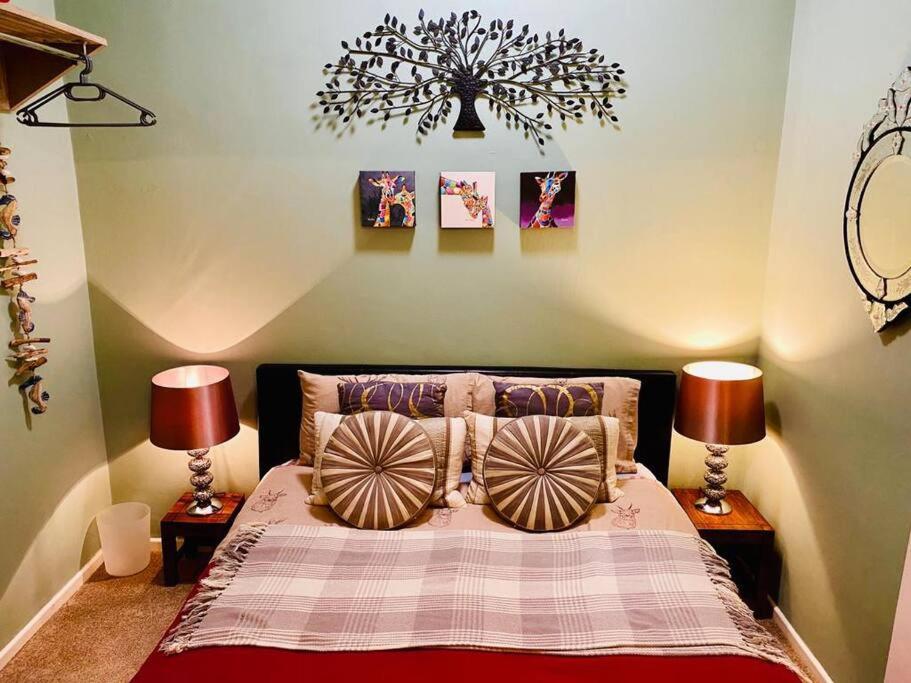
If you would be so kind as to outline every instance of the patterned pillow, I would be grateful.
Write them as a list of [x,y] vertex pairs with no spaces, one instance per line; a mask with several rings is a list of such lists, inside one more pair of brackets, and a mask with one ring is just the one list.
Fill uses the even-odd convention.
[[[622,490],[618,488],[616,468],[620,429],[619,421],[615,418],[602,415],[591,417],[562,418],[588,435],[594,444],[597,452],[604,465],[604,475],[597,502],[614,502],[624,495]],[[466,445],[466,452],[470,460],[472,477],[464,497],[467,502],[481,505],[491,503],[486,490],[483,469],[484,458],[492,441],[501,430],[515,420],[511,418],[500,418],[469,412],[465,412],[465,419],[468,431]]]
[[427,434],[416,421],[394,413],[377,411],[357,415],[344,419],[329,439],[322,457],[321,478],[324,492],[332,509],[344,520],[356,527],[370,529],[393,529],[411,522],[430,502],[437,478],[433,446]]
[[477,413],[494,416],[496,409],[496,394],[493,382],[536,385],[547,384],[570,384],[599,383],[603,385],[602,415],[616,417],[619,421],[620,428],[616,472],[621,473],[635,473],[637,470],[634,456],[638,439],[638,405],[641,382],[632,378],[607,376],[593,376],[566,378],[544,378],[488,375],[479,374],[472,395],[472,410]]
[[603,464],[591,439],[567,420],[552,416],[534,415],[516,419],[508,424],[494,437],[486,454],[483,467],[485,482],[493,507],[505,519],[517,527],[532,531],[558,531],[573,525],[589,511],[596,500],[603,477]]
[[446,384],[447,388],[444,400],[444,413],[446,417],[460,417],[466,410],[471,410],[475,387],[479,381],[479,375],[475,373],[430,374],[426,375],[398,374],[346,375],[323,375],[300,370],[298,373],[301,390],[302,406],[299,439],[299,465],[313,465],[316,453],[316,433],[315,416],[317,411],[332,413],[339,413],[338,382],[386,381],[407,382],[429,382]]
[[444,417],[444,398],[446,391],[446,385],[441,383],[416,382],[367,381],[365,382],[339,382],[338,387],[340,413],[347,415],[371,411],[389,411],[416,419],[438,417]]
[[494,381],[496,417],[519,417],[529,415],[549,415],[561,417],[592,416],[601,414],[604,387],[603,383],[516,384]]
[[[431,507],[461,508],[466,504],[465,498],[459,490],[463,459],[466,444],[467,426],[464,418],[430,418],[421,420],[420,425],[428,435],[433,446],[437,476],[433,494],[430,503]],[[305,500],[309,505],[326,506],[330,503],[323,490],[321,473],[323,459],[329,440],[342,421],[351,417],[338,414],[317,411],[315,420],[317,444],[309,497]]]

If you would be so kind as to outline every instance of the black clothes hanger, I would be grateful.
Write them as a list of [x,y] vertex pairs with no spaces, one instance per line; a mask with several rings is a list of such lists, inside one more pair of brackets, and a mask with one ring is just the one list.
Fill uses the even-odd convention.
[[[78,82],[65,84],[53,90],[17,111],[17,120],[24,125],[36,127],[148,127],[156,124],[156,117],[153,112],[102,85],[89,82],[88,77],[93,69],[92,59],[83,45],[83,55],[76,57],[85,65],[80,73]],[[62,95],[73,102],[95,102],[103,100],[109,96],[125,104],[139,112],[138,121],[132,122],[114,122],[80,123],[41,121],[38,115],[38,110],[51,101],[56,99]],[[85,89],[94,90],[93,94],[85,94]]]

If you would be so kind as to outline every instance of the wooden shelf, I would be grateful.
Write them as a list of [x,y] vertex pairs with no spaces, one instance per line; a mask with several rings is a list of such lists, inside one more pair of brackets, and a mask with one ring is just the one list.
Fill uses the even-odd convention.
[[54,55],[15,41],[35,43],[80,56],[85,45],[90,56],[108,45],[105,39],[55,20],[45,18],[8,4],[0,6],[0,40],[0,112],[11,112],[29,100],[40,91],[80,64],[62,56]]

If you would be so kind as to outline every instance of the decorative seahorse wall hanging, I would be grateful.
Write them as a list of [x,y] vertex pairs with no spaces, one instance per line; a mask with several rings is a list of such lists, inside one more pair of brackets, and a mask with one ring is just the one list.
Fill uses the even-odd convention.
[[32,405],[31,412],[36,415],[46,412],[49,395],[43,388],[43,378],[35,371],[48,362],[48,337],[33,336],[37,327],[32,317],[32,307],[36,299],[28,294],[24,286],[38,278],[36,272],[26,272],[29,266],[37,264],[37,259],[30,258],[30,249],[17,246],[17,237],[20,225],[16,198],[8,192],[8,186],[14,182],[14,178],[6,170],[11,149],[0,146],[0,287],[9,293],[15,314],[13,339],[8,343],[12,353],[7,359],[15,366],[14,380]]

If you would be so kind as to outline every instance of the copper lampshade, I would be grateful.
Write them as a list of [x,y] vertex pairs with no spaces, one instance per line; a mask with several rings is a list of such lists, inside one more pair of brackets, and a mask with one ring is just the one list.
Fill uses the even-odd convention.
[[199,365],[173,368],[159,373],[152,378],[150,439],[153,444],[166,449],[187,451],[207,448],[227,441],[239,432],[239,424],[229,371],[217,366]]
[[762,371],[752,366],[733,362],[708,361],[688,364],[683,368],[674,428],[681,434],[704,443],[709,454],[706,458],[705,484],[702,489],[704,496],[695,501],[694,506],[705,514],[722,515],[732,512],[732,507],[725,499],[725,491],[728,446],[757,442],[765,436],[765,418],[762,379]]
[[704,443],[731,446],[759,441],[765,436],[765,405],[762,394],[762,371],[749,365],[719,361],[705,361],[684,366],[677,398],[677,415],[674,421],[674,427],[680,434]]

